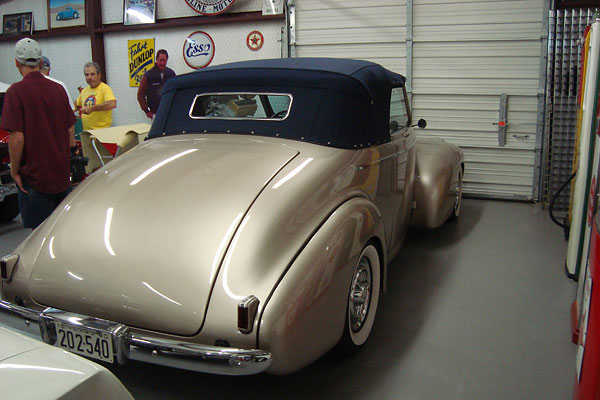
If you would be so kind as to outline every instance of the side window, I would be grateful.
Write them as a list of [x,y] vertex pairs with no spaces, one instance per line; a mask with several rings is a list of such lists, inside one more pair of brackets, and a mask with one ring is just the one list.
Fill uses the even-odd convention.
[[402,87],[392,89],[390,105],[390,128],[391,134],[403,128],[404,127],[408,126],[409,119],[407,107],[405,100],[404,92]]
[[287,114],[290,104],[290,98],[282,96],[269,95],[267,97],[275,115]]

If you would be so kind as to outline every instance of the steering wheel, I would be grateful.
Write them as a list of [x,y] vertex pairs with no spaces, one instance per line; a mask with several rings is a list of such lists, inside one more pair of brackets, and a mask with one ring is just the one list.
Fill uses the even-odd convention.
[[288,110],[286,109],[284,109],[272,115],[270,118],[281,118],[287,115]]

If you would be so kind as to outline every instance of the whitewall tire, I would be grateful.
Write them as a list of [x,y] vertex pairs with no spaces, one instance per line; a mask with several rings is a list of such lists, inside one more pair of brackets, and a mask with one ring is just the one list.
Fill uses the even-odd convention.
[[363,250],[360,255],[354,269],[348,296],[345,326],[343,336],[340,343],[342,351],[349,352],[357,350],[367,341],[372,329],[376,314],[380,291],[381,273],[379,255],[375,246],[369,243]]

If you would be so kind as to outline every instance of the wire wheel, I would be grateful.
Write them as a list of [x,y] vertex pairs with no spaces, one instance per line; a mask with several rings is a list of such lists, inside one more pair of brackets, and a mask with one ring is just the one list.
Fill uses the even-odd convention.
[[340,344],[343,350],[350,352],[358,349],[366,342],[371,332],[377,309],[380,289],[380,265],[378,252],[374,245],[368,244],[361,253],[354,270],[349,291],[344,335]]
[[461,205],[462,201],[463,176],[463,171],[461,167],[459,170],[458,179],[456,184],[455,193],[456,194],[453,211],[450,217],[451,220],[454,220],[458,218],[460,214]]
[[372,288],[372,281],[371,266],[368,257],[363,257],[359,262],[355,272],[350,293],[349,304],[350,329],[354,332],[360,331],[365,321],[369,310]]

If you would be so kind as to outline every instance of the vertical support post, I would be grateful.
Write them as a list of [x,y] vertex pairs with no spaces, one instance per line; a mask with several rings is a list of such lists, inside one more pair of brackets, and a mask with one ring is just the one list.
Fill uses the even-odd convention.
[[294,58],[292,57],[296,57],[296,12],[295,7],[294,0],[287,0],[288,10],[286,18],[289,42],[288,43],[288,56]]
[[498,134],[498,145],[503,148],[506,144],[506,128],[507,116],[508,96],[507,92],[500,95],[499,107],[499,111]]
[[98,63],[101,69],[102,77],[102,81],[107,82],[107,77],[104,42],[104,34],[96,29],[102,28],[102,9],[101,0],[88,0],[86,3],[86,14],[87,24],[89,31],[91,48],[92,60]]
[[413,0],[406,0],[406,13],[407,13],[406,30],[406,81],[405,85],[408,97],[409,104],[412,110],[412,92],[413,70]]
[[537,100],[536,139],[534,158],[535,156],[534,167],[534,177],[532,198],[536,201],[542,201],[543,173],[543,148],[545,128],[545,123],[546,108],[545,110],[546,98],[547,66],[548,62],[548,45],[549,25],[550,1],[546,0],[544,3],[542,26],[542,30],[540,39],[541,53],[539,69],[539,78]]
[[288,7],[287,3],[288,2],[284,3],[284,8],[285,22],[283,27],[281,27],[280,38],[280,58],[289,58],[289,34]]

